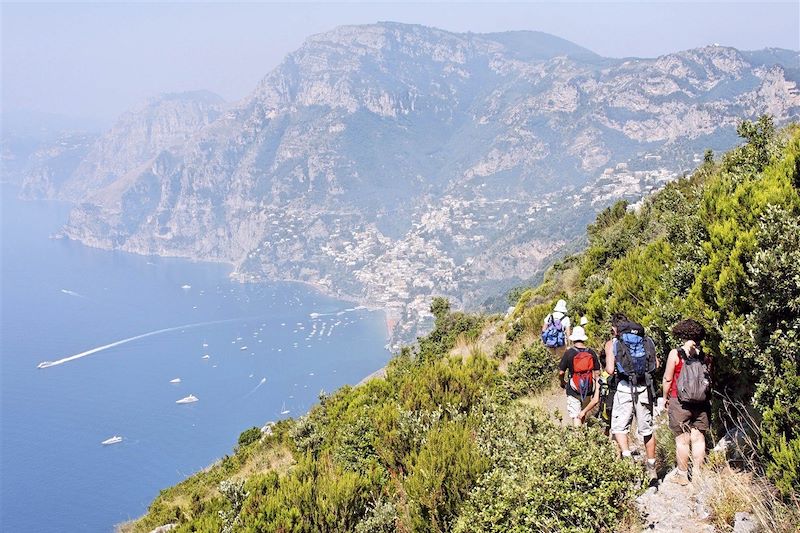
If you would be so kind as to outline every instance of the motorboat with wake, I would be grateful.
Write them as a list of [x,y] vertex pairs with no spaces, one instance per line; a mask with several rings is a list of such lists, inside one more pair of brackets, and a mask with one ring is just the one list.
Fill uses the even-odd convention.
[[101,442],[102,445],[110,445],[119,443],[123,441],[123,437],[116,435],[115,435]]

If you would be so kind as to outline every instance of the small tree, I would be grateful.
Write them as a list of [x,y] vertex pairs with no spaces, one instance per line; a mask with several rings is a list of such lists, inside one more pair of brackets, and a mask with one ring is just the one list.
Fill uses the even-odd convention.
[[259,440],[261,436],[261,430],[255,426],[248,429],[241,433],[238,439],[238,448],[240,449],[245,447]]

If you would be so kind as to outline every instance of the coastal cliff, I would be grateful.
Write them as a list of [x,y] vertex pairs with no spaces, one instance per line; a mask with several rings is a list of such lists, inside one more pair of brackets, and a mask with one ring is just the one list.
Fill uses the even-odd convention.
[[247,98],[224,107],[212,96],[193,94],[161,99],[127,115],[95,145],[59,194],[78,201],[62,234],[92,246],[232,263],[239,280],[286,279],[311,283],[328,293],[385,308],[396,325],[394,345],[413,339],[433,323],[428,309],[434,292],[447,295],[457,307],[475,308],[502,290],[536,279],[554,259],[580,246],[584,227],[601,210],[621,198],[634,202],[698,165],[706,148],[725,149],[735,144],[737,120],[770,112],[778,124],[799,116],[797,52],[778,50],[746,52],[716,45],[648,59],[609,59],[553,36],[535,32],[462,34],[406,24],[381,24],[343,27],[311,37],[263,79]]

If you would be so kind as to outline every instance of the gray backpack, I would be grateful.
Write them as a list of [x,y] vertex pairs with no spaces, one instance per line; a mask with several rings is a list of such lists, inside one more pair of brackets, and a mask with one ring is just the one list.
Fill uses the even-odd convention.
[[703,403],[710,400],[711,387],[709,370],[703,359],[699,358],[689,357],[683,349],[679,349],[678,354],[683,363],[677,382],[677,394],[678,400],[682,403]]

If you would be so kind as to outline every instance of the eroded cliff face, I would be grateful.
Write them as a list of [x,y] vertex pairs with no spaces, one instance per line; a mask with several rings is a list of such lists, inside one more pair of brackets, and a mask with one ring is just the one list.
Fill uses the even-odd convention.
[[312,37],[263,80],[249,97],[219,114],[218,102],[160,103],[155,119],[150,108],[130,114],[97,143],[63,191],[67,197],[83,197],[64,230],[66,236],[99,247],[233,262],[241,279],[291,279],[314,283],[327,291],[389,308],[409,336],[425,314],[431,294],[444,294],[471,306],[500,287],[533,277],[547,260],[579,236],[597,210],[620,198],[636,198],[697,165],[704,148],[724,149],[735,143],[735,125],[740,119],[771,112],[780,123],[800,114],[796,68],[780,64],[797,53],[744,53],[726,47],[708,47],[650,59],[607,60],[562,39],[529,31],[484,35],[451,33],[424,27],[384,23],[378,25],[346,27]]
[[75,202],[87,199],[104,187],[111,185],[151,160],[164,150],[181,146],[194,134],[217,119],[222,112],[224,103],[220,97],[206,90],[162,95],[151,99],[122,115],[110,130],[99,136],[77,133],[66,134],[53,143],[44,146],[32,156],[22,176],[22,194],[29,198],[56,198]]
[[75,171],[83,162],[97,138],[94,134],[79,132],[65,132],[52,142],[48,142],[31,154],[17,173],[21,178],[20,196],[27,199],[53,199],[60,198],[60,192],[64,184]]

